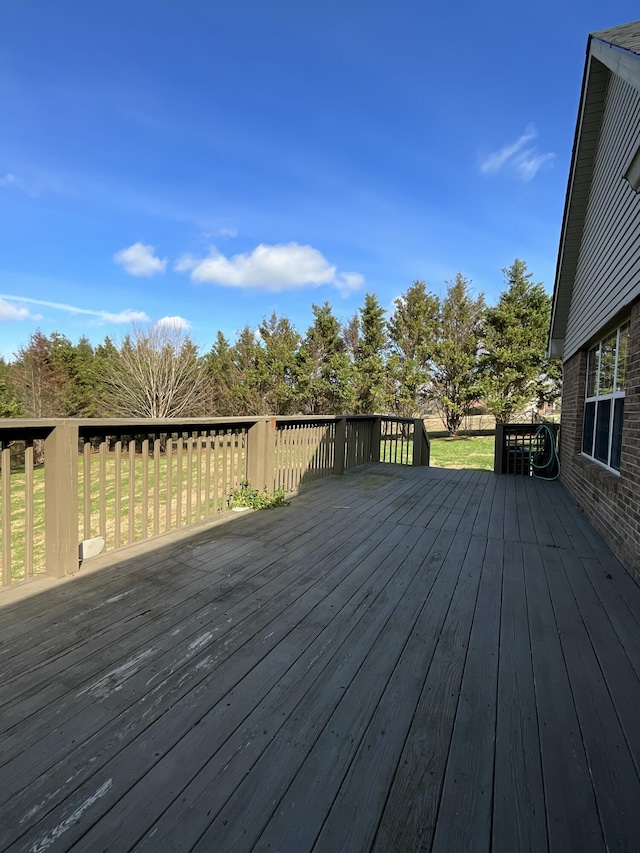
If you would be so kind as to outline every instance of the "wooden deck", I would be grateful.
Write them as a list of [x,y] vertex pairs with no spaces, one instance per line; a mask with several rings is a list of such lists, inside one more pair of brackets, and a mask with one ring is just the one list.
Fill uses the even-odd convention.
[[156,544],[156,550],[74,580],[0,609],[0,849],[41,851],[311,851],[567,851],[640,850],[640,591],[558,484],[484,473],[377,465],[314,485],[288,508],[239,516],[178,545]]

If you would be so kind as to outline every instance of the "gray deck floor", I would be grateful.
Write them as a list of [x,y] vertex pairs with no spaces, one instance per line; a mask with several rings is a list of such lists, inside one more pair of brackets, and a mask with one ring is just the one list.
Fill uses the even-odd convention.
[[237,517],[177,546],[159,543],[155,551],[96,572],[0,609],[0,850],[276,851],[560,851],[640,850],[640,592],[558,484],[477,472],[402,468],[379,465],[317,484],[284,509]]

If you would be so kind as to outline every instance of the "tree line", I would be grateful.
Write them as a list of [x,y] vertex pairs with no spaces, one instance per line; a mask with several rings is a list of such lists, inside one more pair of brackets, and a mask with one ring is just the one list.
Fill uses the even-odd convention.
[[172,326],[134,327],[118,345],[108,337],[94,348],[85,336],[75,344],[57,331],[48,336],[37,330],[9,363],[0,358],[0,417],[158,417],[370,413],[389,413],[410,417],[422,414],[427,406],[435,407],[448,431],[455,435],[467,414],[480,407],[494,415],[498,422],[509,422],[534,401],[548,403],[559,396],[559,368],[545,357],[551,302],[542,285],[534,283],[525,263],[517,258],[504,272],[505,286],[495,306],[488,308],[482,294],[474,296],[470,281],[459,273],[447,284],[443,299],[428,291],[424,281],[416,281],[398,298],[388,319],[375,294],[365,294],[364,303],[347,323],[341,323],[328,302],[312,306],[313,321],[303,336],[287,318],[274,313],[255,329],[243,327],[232,344],[219,330],[209,351],[203,354],[188,336]]

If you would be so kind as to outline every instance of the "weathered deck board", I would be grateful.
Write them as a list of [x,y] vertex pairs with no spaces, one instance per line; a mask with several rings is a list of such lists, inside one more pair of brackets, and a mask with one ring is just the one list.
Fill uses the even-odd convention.
[[[372,842],[377,825],[369,817],[382,812],[405,739],[413,717],[434,651],[439,629],[444,619],[442,596],[434,594],[428,596],[391,676],[324,822],[316,844],[322,849],[366,849]],[[445,537],[440,534],[435,542],[434,552],[427,556],[427,570],[432,571],[436,565],[441,564],[444,556],[453,564],[453,555],[449,558]],[[445,583],[445,575],[441,572],[437,583]]]
[[503,539],[505,526],[505,503],[509,478],[505,476],[500,477],[495,477],[495,484],[488,523],[487,536],[494,538]]
[[[341,698],[345,681],[356,662],[350,652],[350,642],[355,633],[364,640],[374,636],[379,627],[380,611],[375,616],[372,607],[378,600],[378,608],[385,603],[378,595],[385,589],[396,569],[396,562],[384,560],[375,586],[358,614],[358,622],[350,616],[348,622],[341,620],[341,631],[333,634],[333,655],[327,653],[324,666],[320,673],[309,671],[306,660],[300,674],[292,670],[286,686],[291,693],[285,697],[280,683],[268,702],[254,712],[257,721],[253,723],[255,730],[251,736],[251,727],[246,725],[229,741],[215,758],[196,778],[186,791],[184,801],[174,804],[170,811],[162,816],[146,837],[144,847],[151,849],[158,840],[161,846],[171,848],[178,838],[178,827],[184,825],[184,816],[189,814],[194,803],[205,803],[215,789],[220,768],[225,768],[225,783],[230,785],[232,779],[241,780],[249,767],[258,760],[271,741],[290,720],[285,711],[287,707],[300,716],[304,716],[308,707],[313,710],[311,718],[317,721],[318,702],[324,697],[329,712]],[[262,739],[255,735],[261,731],[260,716],[265,710],[275,723]],[[414,530],[406,544],[427,546],[430,534],[422,533],[418,539]],[[196,830],[203,817],[202,813],[189,823]],[[309,650],[309,656],[317,657],[317,651],[313,645]],[[203,832],[209,823],[206,819],[200,828]],[[300,730],[296,730],[297,739],[303,734]],[[227,792],[228,798],[233,793],[232,789]],[[340,686],[336,692],[336,680]]]
[[[562,567],[562,555],[554,555],[555,567],[550,559],[544,560],[544,567],[556,615],[560,638],[597,800],[605,841],[609,849],[629,850],[636,846],[640,835],[640,783],[631,751],[625,738],[621,722],[603,673],[604,665],[609,664],[610,682],[614,683],[631,669],[625,656],[619,655],[620,646],[616,641],[613,652],[615,663],[606,659],[599,662],[591,642],[588,631]],[[591,634],[598,630],[597,615],[588,613],[590,602],[586,596],[581,600],[586,616],[591,618]],[[632,683],[627,687],[633,697],[633,686],[638,696],[638,685]],[[632,728],[637,734],[637,721],[628,720]]]
[[568,582],[572,590],[582,623],[591,643],[600,671],[609,691],[628,744],[637,772],[640,768],[640,729],[634,724],[640,705],[640,684],[631,659],[638,661],[637,637],[627,636],[627,641],[631,641],[625,658],[618,655],[621,640],[614,627],[615,612],[609,614],[584,568],[586,560],[582,559],[579,565],[566,559],[566,554],[561,554],[562,560]]
[[462,517],[458,523],[457,532],[461,535],[470,534],[473,530],[477,519],[481,513],[483,504],[486,500],[485,496],[489,489],[493,484],[493,478],[489,479],[481,472],[475,472],[477,476],[476,483],[470,496],[469,502]]
[[236,517],[175,545],[156,539],[144,551],[115,554],[116,564],[0,608],[0,808],[0,850],[157,850],[408,851],[412,850],[567,851],[635,850],[640,827],[640,591],[558,484],[472,472],[378,465],[315,484],[287,509]]
[[489,522],[491,515],[494,494],[499,478],[495,476],[485,477],[486,483],[485,488],[476,516],[472,529],[472,531],[475,535],[484,536],[488,535]]
[[[323,816],[331,803],[340,780],[351,760],[406,639],[405,634],[393,629],[399,623],[412,627],[422,606],[421,594],[428,591],[433,580],[432,572],[420,572],[422,561],[419,555],[392,577],[390,595],[384,597],[380,611],[371,610],[370,622],[377,629],[364,635],[364,656],[351,654],[331,679],[323,679],[318,690],[307,694],[303,704],[265,751],[257,765],[203,836],[195,849],[210,850],[214,844],[221,844],[223,849],[250,849],[259,838],[259,847],[277,849],[309,849],[320,827]],[[248,806],[256,819],[254,827],[245,827],[243,818]],[[279,793],[283,798],[278,809],[273,810],[274,797]],[[297,745],[293,755],[290,747],[291,743]],[[261,824],[266,826],[260,836]]]
[[[171,595],[171,609],[161,614],[145,606],[158,600],[158,584],[151,571],[146,573],[144,593],[124,604],[119,598],[120,620],[114,624],[112,606],[107,619],[97,618],[85,608],[70,620],[69,627],[72,631],[76,622],[90,614],[91,619],[85,630],[79,630],[75,637],[75,642],[58,629],[55,640],[64,653],[54,660],[55,649],[47,643],[43,651],[39,644],[31,652],[39,663],[43,654],[48,652],[49,657],[44,659],[46,674],[38,678],[38,685],[48,682],[57,684],[62,671],[73,668],[74,679],[78,680],[79,673],[78,666],[84,661],[95,670],[95,655],[102,649],[107,649],[114,640],[119,642],[130,633],[135,633],[141,647],[146,643],[145,627],[153,635],[167,631],[191,615],[195,624],[199,618],[206,618],[207,614],[200,615],[203,603],[202,593],[211,587],[211,573],[218,570],[224,572],[225,579],[218,589],[220,599],[239,594],[233,575],[238,566],[250,561],[254,574],[243,579],[248,582],[250,578],[258,584],[282,572],[282,549],[290,542],[294,548],[287,553],[299,559],[308,551],[327,541],[326,533],[318,520],[313,531],[307,530],[303,539],[295,529],[290,531],[287,540],[277,544],[273,542],[266,546],[249,538],[235,537],[227,542],[221,540],[221,547],[212,554],[206,571],[195,566],[178,566],[174,582],[166,585],[166,592]],[[32,673],[35,667],[25,667],[22,655],[5,670],[7,679],[13,675],[11,706],[15,707],[17,698],[21,695],[22,683],[29,685],[33,680]],[[349,541],[351,532],[347,519],[337,519],[329,544]],[[133,626],[121,619],[123,610],[128,615],[143,616],[135,619]],[[112,595],[106,603],[115,605]],[[91,671],[84,673],[87,678],[91,676]]]
[[[282,677],[284,665],[293,663],[298,655],[316,638],[331,617],[331,612],[346,595],[345,589],[341,589],[332,597],[328,594],[323,602],[281,637],[280,643],[255,666],[250,668],[235,661],[235,686],[221,698],[199,722],[197,728],[191,727],[178,742],[170,733],[152,733],[143,749],[138,749],[141,764],[148,750],[168,742],[178,747],[168,752],[161,762],[147,761],[149,773],[143,775],[139,766],[133,770],[142,780],[136,789],[139,795],[135,800],[118,805],[102,824],[86,837],[87,850],[99,848],[106,843],[115,843],[117,847],[126,849],[126,842],[135,841],[149,824],[143,821],[157,820],[172,801],[174,791],[165,784],[169,777],[173,784],[187,784],[201,766],[205,748],[215,757],[216,752],[234,732],[246,712],[260,704]],[[228,755],[224,764],[226,796],[232,792],[233,771],[238,763],[240,780],[246,772],[247,750],[245,740],[236,744],[234,752],[240,754],[235,766]],[[378,559],[382,562],[395,544],[397,552],[402,550],[400,536],[385,540],[378,549]],[[308,710],[314,706],[311,688],[302,699],[307,707],[301,717],[313,726],[314,716]],[[326,677],[316,683],[324,693],[331,692]],[[268,796],[269,788],[262,783],[257,789],[261,796]],[[184,722],[181,718],[175,722],[184,731]],[[251,779],[257,782],[259,774],[253,770]],[[273,726],[268,716],[261,724]],[[358,584],[360,578],[350,578],[352,585]],[[185,837],[186,827],[182,824],[181,839]],[[347,657],[347,666],[354,666],[353,660]],[[394,583],[396,576],[392,573],[388,583]],[[294,761],[298,759],[298,751],[291,753]],[[227,711],[229,707],[238,708],[235,712]],[[389,608],[395,601],[389,596]],[[278,753],[277,758],[282,759],[285,753]],[[232,802],[238,805],[239,795]],[[129,770],[129,776],[133,779],[135,774]],[[359,562],[360,554],[352,562]],[[272,739],[268,748],[273,750]]]
[[[152,568],[156,578],[163,578],[163,568],[168,572],[184,565],[202,566],[203,561],[199,554],[203,549],[206,557],[204,565],[208,566],[212,551],[206,545],[190,545],[187,553],[176,560],[175,554],[166,555],[166,549],[159,544],[157,550],[152,546],[146,553],[136,558],[136,571],[133,579],[129,572],[120,572],[120,566],[128,562],[128,551],[120,552],[111,570],[85,576],[81,572],[72,584],[68,584],[49,590],[47,594],[48,611],[32,607],[31,599],[27,599],[14,603],[3,617],[3,629],[6,633],[7,640],[24,636],[36,637],[38,643],[50,636],[60,636],[54,617],[66,618],[74,601],[82,599],[84,609],[105,603],[104,594],[106,590],[110,599],[122,592],[133,595],[139,574],[144,584],[146,577],[142,571],[145,567]],[[317,525],[319,515],[330,506],[337,496],[313,492],[308,503],[296,519],[296,525],[300,532]],[[272,537],[269,521],[251,514],[252,542],[260,541],[261,536]],[[24,646],[16,644],[0,650],[0,663],[4,662],[4,655],[23,653]],[[216,542],[221,554],[235,547],[234,541],[229,545],[214,534],[213,538]],[[209,533],[194,533],[193,543],[197,543],[204,537],[206,543]],[[235,529],[242,528],[248,517],[237,518]]]
[[544,571],[543,556],[538,546],[526,543],[522,547],[529,619],[543,775],[547,828],[550,849],[560,851],[601,851],[604,845],[595,795],[565,662],[559,637],[559,631]]
[[[273,574],[281,570],[281,547],[289,548],[288,541],[298,556],[319,541],[326,541],[326,534],[320,521],[316,518],[313,530],[306,529],[306,536],[301,537],[299,529],[292,529],[280,543],[272,542],[266,547],[254,539],[238,536],[215,540],[206,569],[185,565],[178,559],[173,562],[173,578],[157,578],[154,573],[155,568],[152,564],[146,572],[140,571],[136,575],[144,574],[145,594],[131,601],[126,609],[119,599],[117,608],[112,595],[94,609],[101,612],[105,604],[112,604],[107,622],[95,618],[92,608],[84,607],[67,621],[64,632],[57,626],[56,641],[64,653],[57,660],[48,644],[49,658],[45,672],[34,679],[32,673],[36,667],[26,667],[22,659],[30,650],[23,649],[23,655],[18,655],[17,676],[12,680],[11,703],[14,707],[21,693],[20,684],[34,682],[41,687],[51,682],[57,683],[61,672],[66,668],[73,669],[74,680],[79,683],[78,657],[90,666],[97,649],[106,648],[115,640],[120,641],[130,632],[140,640],[139,645],[145,645],[144,628],[159,633],[172,627],[174,623],[186,619],[190,605],[196,623],[198,611],[203,605],[203,592],[211,588],[211,573],[220,570],[224,578],[217,588],[218,598],[239,594],[232,572],[239,566],[250,560],[254,575],[245,575],[245,582],[255,578],[257,583],[271,577],[265,571],[268,566]],[[159,583],[171,597],[171,609],[164,608],[164,612],[145,608],[152,593],[157,603]],[[343,541],[349,540],[350,534],[346,519],[339,519],[334,528],[334,535],[343,532]],[[34,645],[30,653],[38,662],[42,653],[39,645]],[[7,678],[12,677],[13,657],[5,670]],[[179,604],[185,605],[185,612],[173,614]],[[114,623],[113,609],[118,611],[120,619]],[[122,618],[134,615],[136,619]]]
[[[280,564],[285,561],[281,552],[274,552],[269,572],[254,572],[241,587],[222,582],[214,601],[193,614],[191,606],[172,607],[167,616],[172,619],[167,628],[165,616],[152,621],[128,642],[124,662],[108,671],[118,676],[110,679],[89,677],[76,666],[70,676],[75,679],[74,694],[56,708],[56,722],[73,719],[72,735],[77,741],[79,732],[88,735],[103,728],[108,720],[119,717],[115,725],[122,725],[122,712],[130,708],[135,721],[138,713],[136,702],[146,700],[151,686],[160,706],[164,689],[174,702],[172,684],[185,692],[191,681],[198,683],[199,664],[210,653],[212,644],[231,641],[238,633],[246,641],[252,634],[238,625],[252,618],[252,631],[260,630],[265,618],[272,619],[287,608],[296,597],[312,586],[312,579],[300,578],[295,566],[304,555],[295,549],[288,555],[294,566],[283,572]],[[57,732],[48,733],[45,715],[41,725],[33,725],[30,748],[25,750],[19,724],[13,737],[8,736],[4,745],[5,756],[15,744],[16,759],[10,767],[14,780],[20,778],[19,770],[28,775],[30,756],[45,752],[47,761],[52,762],[65,750],[66,742],[57,738]],[[322,577],[322,568],[330,572],[351,553],[351,537],[336,525],[336,538],[323,538],[324,562],[318,566],[318,577]],[[363,530],[372,546],[382,535],[369,523]],[[97,721],[94,705],[96,697],[106,700],[98,705],[101,712]],[[271,610],[266,612],[260,603],[270,600]],[[163,671],[169,673],[168,681],[159,676]],[[37,736],[48,739],[36,746]],[[261,569],[259,560],[251,568]],[[112,653],[117,663],[123,660]],[[87,727],[80,725],[86,717]],[[154,674],[148,679],[149,667]],[[192,665],[196,672],[188,672]],[[203,602],[198,598],[195,606]],[[121,692],[125,701],[119,699]]]
[[432,850],[448,853],[473,849],[490,849],[491,839],[498,661],[498,649],[500,629],[500,612],[495,603],[501,598],[504,552],[503,540],[489,539],[484,556],[475,610],[447,763],[433,846]]
[[544,850],[547,842],[544,795],[530,634],[522,551],[519,543],[506,542],[505,547],[500,628],[498,680],[493,815],[493,848],[498,851],[521,850]]
[[471,537],[455,541],[456,548],[446,561],[447,575],[443,575],[440,595],[443,621],[437,624],[436,644],[417,707],[412,720],[376,836],[374,850],[401,849],[407,839],[411,839],[409,849],[430,849],[434,831],[457,705],[479,581],[479,576],[486,540]]
[[510,476],[506,478],[505,494],[504,517],[504,537],[505,541],[512,541],[516,542],[520,541],[520,520],[518,511],[517,492],[517,487],[518,481],[522,478]]
[[[300,616],[296,607],[311,610],[319,597],[314,589],[326,576],[330,585],[339,582],[336,566],[345,571],[349,568],[347,557],[358,560],[359,550],[352,551],[350,543],[343,543],[342,548],[324,555],[318,562],[317,575],[300,579],[292,590],[286,587],[279,594],[265,597],[270,606],[266,609],[247,595],[249,611],[238,620],[226,619],[228,629],[221,637],[222,647],[212,658],[210,645],[216,647],[216,638],[199,626],[192,654],[181,652],[183,658],[177,662],[172,659],[165,668],[166,678],[147,683],[149,671],[141,666],[132,677],[93,693],[85,716],[87,726],[92,726],[95,704],[113,721],[107,726],[102,718],[96,734],[72,751],[62,763],[59,759],[52,771],[57,774],[67,766],[74,786],[85,776],[90,777],[100,764],[107,761],[114,739],[119,751],[131,741],[138,750],[141,745],[134,739],[157,723],[153,735],[157,737],[160,727],[163,749],[168,749],[171,743],[170,737],[180,738],[188,728],[192,713],[195,725],[204,711],[192,701],[192,694],[203,694],[210,683],[223,682],[223,676],[235,685],[235,668],[244,664],[250,668],[288,633],[292,621]],[[19,766],[27,774],[25,763],[33,752],[35,759],[43,753],[49,761],[58,732],[53,732],[47,741],[18,756],[11,769],[14,777]],[[376,532],[368,526],[361,531],[367,537],[359,552],[368,553],[380,541],[390,549],[396,544],[388,529]],[[154,750],[146,746],[142,765],[129,767],[126,771],[137,773]],[[45,774],[39,776],[35,789],[45,792],[49,780]],[[79,719],[72,719],[72,743],[78,740]],[[46,802],[49,807],[65,793],[64,787]],[[190,705],[190,715],[183,712],[176,700],[182,700]],[[175,718],[177,727],[169,734],[164,730]],[[128,707],[124,710],[120,692],[125,694]],[[71,771],[84,764],[84,772]],[[132,659],[140,658],[138,646]],[[71,709],[76,704],[70,696]],[[5,814],[11,805],[2,807]],[[240,592],[248,592],[242,586]]]

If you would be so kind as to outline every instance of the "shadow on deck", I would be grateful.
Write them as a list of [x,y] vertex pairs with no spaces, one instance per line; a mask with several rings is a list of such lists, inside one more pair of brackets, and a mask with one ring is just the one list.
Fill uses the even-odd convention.
[[566,851],[638,850],[640,835],[640,591],[557,483],[465,471],[377,465],[317,484],[284,509],[237,517],[178,545],[157,543],[156,550],[111,566],[0,609],[1,706],[0,849],[32,850],[329,851]]

